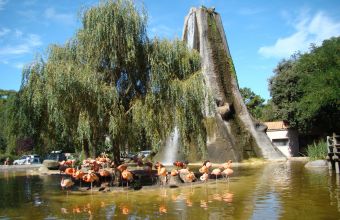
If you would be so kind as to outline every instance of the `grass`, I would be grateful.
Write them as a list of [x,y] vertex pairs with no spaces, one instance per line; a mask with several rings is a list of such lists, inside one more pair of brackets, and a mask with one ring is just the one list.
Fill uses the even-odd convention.
[[311,161],[316,160],[325,159],[327,155],[327,143],[324,141],[318,141],[320,142],[315,142],[312,144],[307,146],[307,153]]

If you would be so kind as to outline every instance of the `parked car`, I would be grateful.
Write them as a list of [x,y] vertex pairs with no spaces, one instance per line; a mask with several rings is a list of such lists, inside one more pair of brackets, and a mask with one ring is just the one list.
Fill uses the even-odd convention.
[[53,151],[49,154],[48,155],[44,161],[43,160],[43,165],[49,169],[58,169],[59,167],[59,162],[60,162],[67,159],[65,153],[64,153],[60,150],[58,151]]
[[22,165],[26,164],[27,158],[28,160],[28,155],[24,155],[18,159],[13,161],[13,165]]
[[66,160],[66,155],[61,151],[53,151],[47,156],[46,160],[52,160],[60,162],[61,161]]
[[38,155],[30,155],[30,158],[28,162],[30,164],[40,164],[41,162],[40,156]]
[[38,155],[23,155],[22,157],[18,159],[13,161],[13,165],[17,165],[34,164],[39,164],[41,163],[40,158],[40,156]]
[[140,151],[138,154],[139,157],[146,157],[151,156],[149,155],[153,152],[150,150],[143,150],[145,151]]

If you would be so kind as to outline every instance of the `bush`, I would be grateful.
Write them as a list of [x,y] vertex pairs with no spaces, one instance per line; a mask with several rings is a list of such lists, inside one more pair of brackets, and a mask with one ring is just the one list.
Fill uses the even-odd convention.
[[310,160],[315,160],[326,159],[327,153],[327,143],[324,141],[320,141],[318,142],[314,142],[313,144],[309,145],[308,146],[307,153],[308,155]]
[[0,165],[3,165],[5,160],[8,158],[9,158],[11,163],[14,161],[15,157],[13,155],[7,154],[0,154]]

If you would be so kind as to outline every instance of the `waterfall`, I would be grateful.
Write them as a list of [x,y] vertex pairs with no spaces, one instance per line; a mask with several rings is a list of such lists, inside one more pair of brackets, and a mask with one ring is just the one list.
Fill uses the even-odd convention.
[[177,157],[178,153],[179,143],[178,144],[179,138],[179,132],[177,127],[177,125],[171,133],[166,142],[165,148],[164,151],[164,161],[161,162],[165,165],[172,165],[175,161]]

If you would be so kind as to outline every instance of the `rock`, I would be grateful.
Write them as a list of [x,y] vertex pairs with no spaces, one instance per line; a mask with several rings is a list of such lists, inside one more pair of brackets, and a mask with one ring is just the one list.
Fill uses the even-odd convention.
[[217,112],[220,114],[223,119],[227,119],[229,114],[230,114],[230,105],[227,103],[223,104],[222,106],[218,106],[217,108]]
[[44,160],[43,163],[44,166],[49,169],[58,169],[59,165],[60,164],[56,161],[52,160]]
[[49,172],[48,168],[45,166],[41,166],[43,167],[40,167],[38,171],[39,171],[40,174],[48,174]]
[[256,130],[262,132],[266,132],[268,128],[268,126],[262,123],[258,122],[256,124],[255,122],[255,126]]
[[305,167],[308,168],[323,168],[328,167],[327,161],[325,160],[314,160],[316,161],[311,161],[305,164]]
[[[182,182],[183,181],[185,183],[189,183],[194,182],[196,181],[196,177],[195,176],[192,180],[189,178],[186,177],[192,173],[188,171],[189,172],[181,172],[180,171],[179,176]],[[184,170],[183,168],[182,170]]]
[[170,175],[169,182],[167,183],[171,186],[169,187],[177,186],[182,183],[181,179],[180,179],[179,175],[174,176]]
[[[262,157],[269,160],[278,159],[285,159],[285,156],[273,145],[265,132],[265,128],[261,126],[256,128],[252,118],[248,111],[246,106],[240,93],[235,70],[220,15],[216,12],[214,8],[209,9],[205,7],[192,8],[185,21],[182,38],[189,48],[195,49],[200,53],[202,72],[207,90],[212,96],[216,103],[213,105],[205,100],[205,114],[209,128],[207,132],[207,159],[216,162],[224,162],[227,157],[235,161],[241,161],[249,157]],[[210,152],[214,152],[217,148],[217,154],[210,154]],[[212,107],[212,111],[208,110]],[[237,120],[229,120],[232,118]]]

